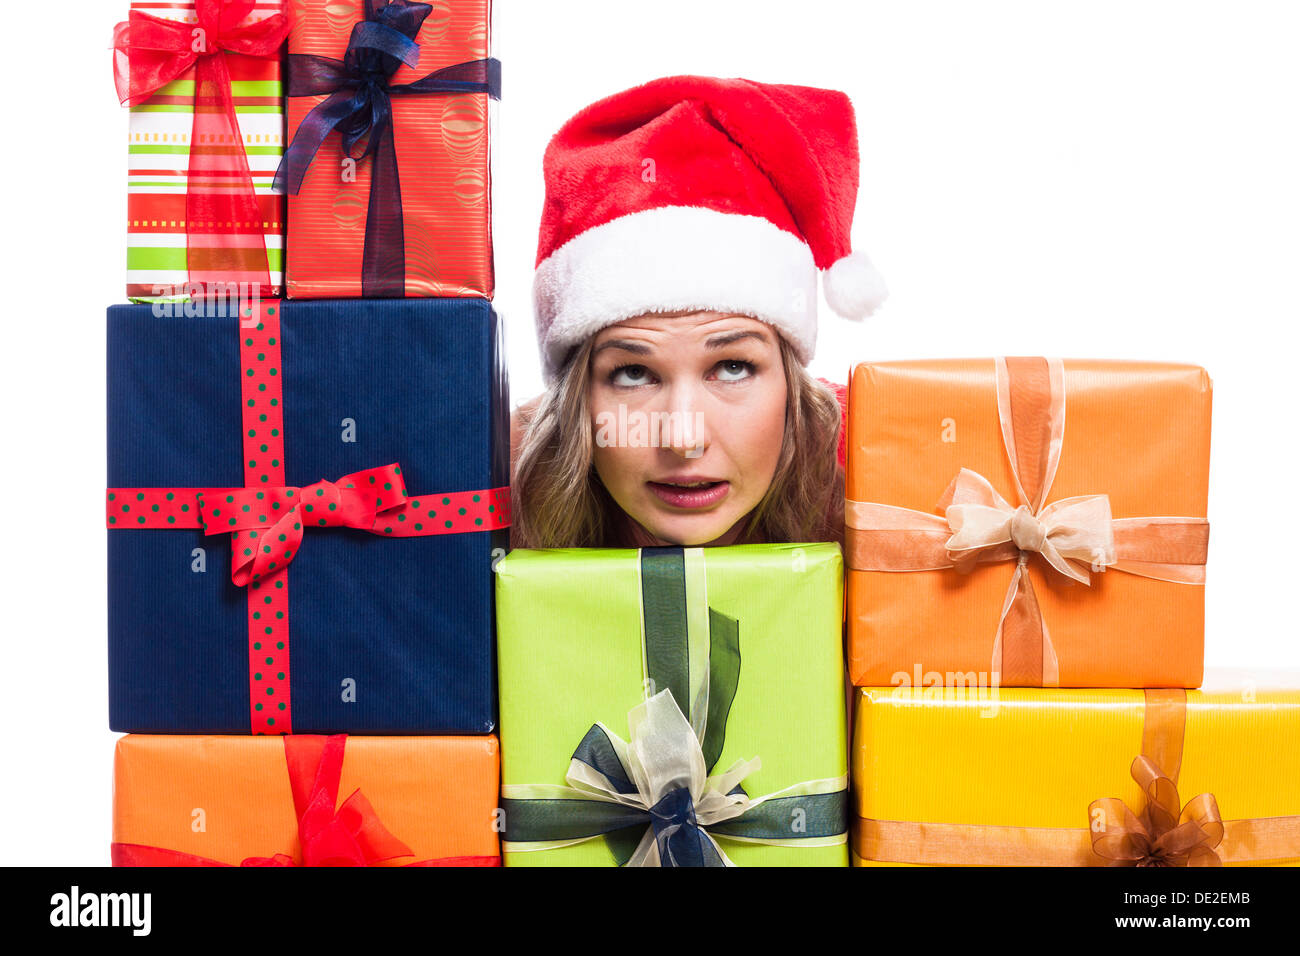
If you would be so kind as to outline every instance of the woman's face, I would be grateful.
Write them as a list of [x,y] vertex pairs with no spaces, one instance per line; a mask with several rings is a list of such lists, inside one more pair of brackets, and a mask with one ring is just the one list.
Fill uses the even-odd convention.
[[777,334],[769,325],[749,317],[713,312],[683,314],[648,314],[601,329],[592,346],[589,398],[595,442],[594,465],[603,484],[620,507],[655,540],[645,542],[686,546],[731,543],[740,533],[740,521],[762,500],[775,473],[784,433],[787,386]]

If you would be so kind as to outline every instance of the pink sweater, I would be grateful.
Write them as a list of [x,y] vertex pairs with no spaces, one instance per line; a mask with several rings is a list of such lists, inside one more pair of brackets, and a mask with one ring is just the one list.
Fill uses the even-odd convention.
[[819,377],[818,381],[828,386],[835,392],[841,406],[842,422],[837,454],[840,467],[846,467],[846,441],[848,410],[848,387]]

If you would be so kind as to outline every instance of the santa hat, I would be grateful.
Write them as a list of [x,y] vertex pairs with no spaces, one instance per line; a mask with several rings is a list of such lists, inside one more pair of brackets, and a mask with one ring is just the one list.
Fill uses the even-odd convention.
[[821,270],[827,301],[836,313],[856,320],[870,314],[886,295],[884,284],[865,255],[850,252],[850,229],[857,191],[859,158],[854,114],[849,98],[840,91],[695,76],[663,78],[601,100],[576,114],[554,136],[543,157],[546,195],[540,230],[534,287],[537,326],[547,381],[553,381],[571,348],[606,326],[649,311],[714,310],[751,315],[778,328],[805,365],[813,356],[817,326],[817,274]]

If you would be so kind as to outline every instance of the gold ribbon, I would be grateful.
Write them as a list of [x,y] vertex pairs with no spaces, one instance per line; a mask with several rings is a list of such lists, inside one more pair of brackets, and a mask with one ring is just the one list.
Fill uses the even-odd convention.
[[963,467],[938,502],[935,514],[873,502],[846,500],[846,559],[850,568],[861,571],[913,571],[967,568],[978,563],[1016,561],[997,627],[991,669],[995,683],[1005,686],[1058,686],[1059,663],[1028,572],[1029,555],[1038,553],[1052,570],[1088,586],[1091,573],[1112,569],[1174,583],[1204,585],[1209,522],[1196,517],[1155,517],[1113,518],[1106,494],[1078,496],[1045,503],[1056,474],[1064,438],[1066,396],[1063,362],[1041,358],[1000,358],[995,360],[999,421],[1020,504],[1013,508],[982,475]]
[[1118,798],[1097,799],[1088,806],[1088,828],[1018,827],[880,820],[856,818],[853,829],[853,848],[859,859],[929,865],[1039,866],[1207,866],[1300,858],[1300,816],[1222,820],[1214,795],[1205,792],[1181,807],[1176,782],[1180,770],[1187,698],[1183,690],[1146,690],[1142,750],[1129,769],[1147,797],[1141,815],[1135,814]]
[[1120,798],[1104,798],[1092,802],[1089,807],[1092,851],[1113,866],[1221,866],[1222,862],[1215,849],[1224,838],[1224,827],[1214,795],[1202,792],[1183,807],[1176,785],[1149,757],[1137,756],[1129,771],[1142,788],[1146,799],[1141,815],[1135,815]]

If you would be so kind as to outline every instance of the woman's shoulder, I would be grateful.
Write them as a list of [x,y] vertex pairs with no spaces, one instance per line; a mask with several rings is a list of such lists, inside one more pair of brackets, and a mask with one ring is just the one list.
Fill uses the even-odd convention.
[[841,426],[837,452],[838,461],[841,467],[846,467],[846,461],[848,412],[848,390],[847,386],[820,377],[816,380],[825,385],[834,392],[841,408]]

